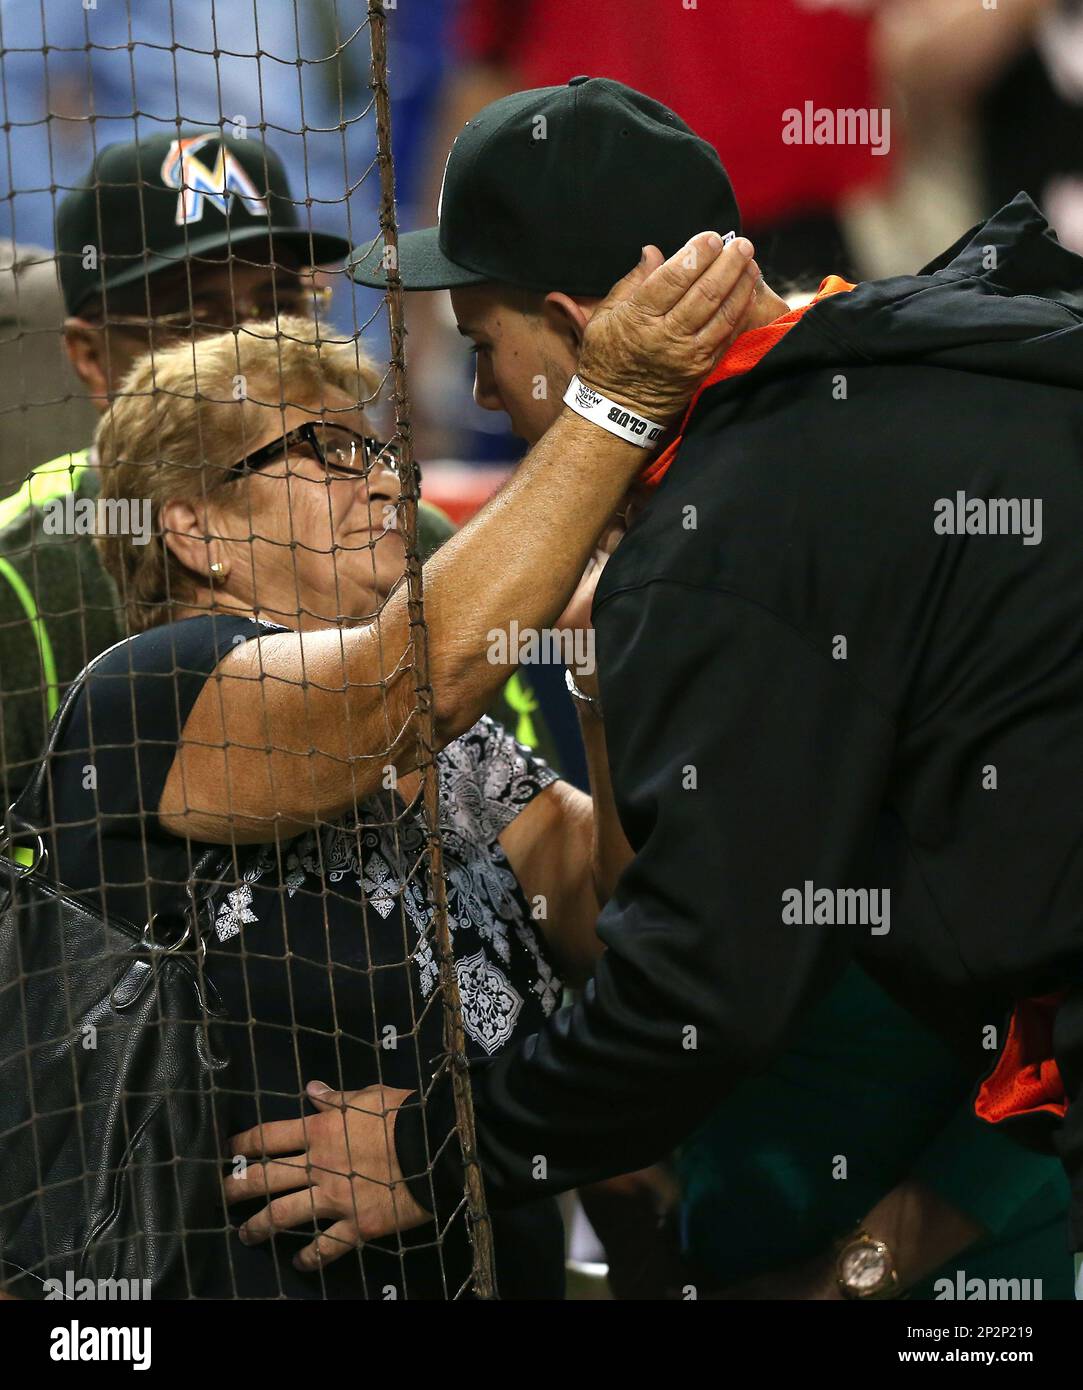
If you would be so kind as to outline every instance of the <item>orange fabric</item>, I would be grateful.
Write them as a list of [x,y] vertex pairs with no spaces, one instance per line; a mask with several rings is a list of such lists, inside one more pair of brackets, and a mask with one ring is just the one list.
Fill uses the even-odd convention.
[[853,290],[856,286],[833,274],[822,282],[816,295],[808,304],[780,316],[762,327],[750,330],[739,336],[696,390],[675,439],[644,469],[639,481],[649,487],[655,487],[668,470],[680,445],[689,416],[704,390],[718,382],[749,372],[815,304],[832,295]]
[[1065,998],[1065,992],[1020,1001],[1013,1013],[1006,1042],[993,1072],[983,1083],[974,1104],[976,1116],[993,1124],[1014,1116],[1044,1112],[1063,1117],[1067,1109],[1067,1098],[1063,1080],[1052,1054],[1052,1032],[1056,1011]]

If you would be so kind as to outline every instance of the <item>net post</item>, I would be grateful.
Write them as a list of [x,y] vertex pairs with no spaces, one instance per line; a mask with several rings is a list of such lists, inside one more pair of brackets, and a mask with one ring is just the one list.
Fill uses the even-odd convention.
[[398,268],[398,235],[391,136],[391,116],[387,72],[387,18],[383,0],[367,0],[372,63],[370,84],[374,92],[381,199],[379,222],[383,238],[395,427],[399,442],[403,497],[406,501],[404,535],[407,554],[407,589],[418,698],[419,770],[422,774],[428,866],[443,1007],[444,1040],[452,1082],[456,1128],[464,1165],[466,1202],[471,1234],[474,1291],[480,1299],[496,1298],[491,1227],[477,1147],[472,1094],[467,1066],[460,994],[448,921],[439,814],[439,790],[434,751],[434,716],[430,678],[427,627],[424,617],[422,571],[416,536],[419,477],[414,454],[404,356],[405,333],[402,286]]

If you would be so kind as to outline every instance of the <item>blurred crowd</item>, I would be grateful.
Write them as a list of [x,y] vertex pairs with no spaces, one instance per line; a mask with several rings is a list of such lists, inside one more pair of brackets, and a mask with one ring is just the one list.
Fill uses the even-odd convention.
[[[1022,188],[1035,197],[1067,245],[1083,249],[1083,5],[1077,0],[738,0],[694,5],[666,0],[642,5],[633,24],[623,0],[593,0],[588,18],[566,0],[413,0],[390,11],[392,95],[398,212],[403,230],[433,221],[447,149],[460,126],[483,105],[510,90],[562,82],[579,73],[616,78],[663,101],[720,151],[767,277],[799,294],[813,268],[828,264],[853,277],[878,277],[914,270]],[[376,235],[378,199],[372,121],[366,116],[368,55],[362,5],[343,0],[267,0],[231,8],[227,38],[212,5],[104,4],[86,11],[61,0],[31,6],[2,0],[4,106],[13,130],[0,147],[0,234],[9,239],[0,268],[4,307],[0,487],[9,487],[39,459],[81,444],[87,416],[68,398],[62,411],[34,409],[59,395],[36,384],[45,363],[59,365],[59,297],[50,306],[34,264],[51,253],[56,202],[104,146],[176,126],[242,122],[281,157],[303,214],[358,245]],[[504,465],[521,451],[502,421],[476,408],[444,295],[413,298],[408,307],[415,430],[423,459]],[[816,109],[881,109],[891,114],[882,145],[781,144],[782,112],[810,101]],[[334,275],[336,325],[364,331],[378,357],[386,350],[378,297]],[[461,493],[468,510],[492,487],[457,470],[442,493]]]

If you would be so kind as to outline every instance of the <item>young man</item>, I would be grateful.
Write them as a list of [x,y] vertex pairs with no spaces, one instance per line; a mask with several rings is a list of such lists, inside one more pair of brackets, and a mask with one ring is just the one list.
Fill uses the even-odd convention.
[[[808,311],[794,313],[765,286],[736,325],[739,335],[706,378],[677,436],[643,474],[655,490],[603,574],[594,602],[606,734],[617,806],[634,855],[598,925],[607,949],[583,998],[518,1050],[474,1076],[474,1107],[489,1202],[498,1207],[650,1162],[702,1122],[729,1090],[779,1057],[798,1024],[856,958],[895,998],[950,1040],[980,1087],[978,1115],[1054,1143],[1074,1183],[1073,1241],[1083,1241],[1083,1048],[1083,807],[1083,649],[1075,639],[1083,573],[1078,441],[1083,435],[1083,262],[1060,246],[1023,196],[917,276],[854,287],[829,278]],[[500,100],[467,125],[448,158],[438,227],[400,239],[400,273],[407,288],[450,288],[461,329],[478,348],[477,400],[508,412],[518,433],[537,439],[557,416],[582,335],[614,271],[646,240],[671,253],[689,225],[737,230],[738,209],[718,158],[667,110],[614,82],[582,79]],[[405,1093],[383,1092],[347,1106],[352,1171],[385,1175],[383,1108],[401,1104]],[[609,432],[652,431],[649,372],[616,409],[573,381],[568,404]],[[850,1252],[851,1296],[881,1296],[899,1283],[884,1241],[867,1231]],[[395,1116],[396,1153],[421,1220],[428,1159],[416,1105]],[[386,1188],[355,1181],[358,1232],[368,1238],[393,1224]],[[448,1144],[433,1171],[439,1199],[459,1200],[463,1175]],[[378,247],[355,255],[354,275],[372,284]],[[427,1106],[430,1135],[443,1102],[439,1089]]]

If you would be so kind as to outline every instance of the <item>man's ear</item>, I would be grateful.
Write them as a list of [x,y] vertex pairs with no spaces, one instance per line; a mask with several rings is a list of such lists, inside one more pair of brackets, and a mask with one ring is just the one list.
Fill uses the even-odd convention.
[[578,299],[562,292],[547,293],[543,302],[543,313],[550,328],[563,336],[570,337],[573,349],[577,355],[583,338],[584,331],[599,301],[594,298]]
[[69,317],[64,321],[63,336],[65,350],[77,375],[89,394],[101,409],[106,408],[109,390],[109,377],[106,367],[106,347],[104,333],[101,327],[78,317]]
[[160,524],[165,543],[172,555],[188,569],[204,578],[208,578],[211,563],[223,557],[217,554],[221,543],[208,537],[206,503],[174,500],[164,504],[160,511]]

